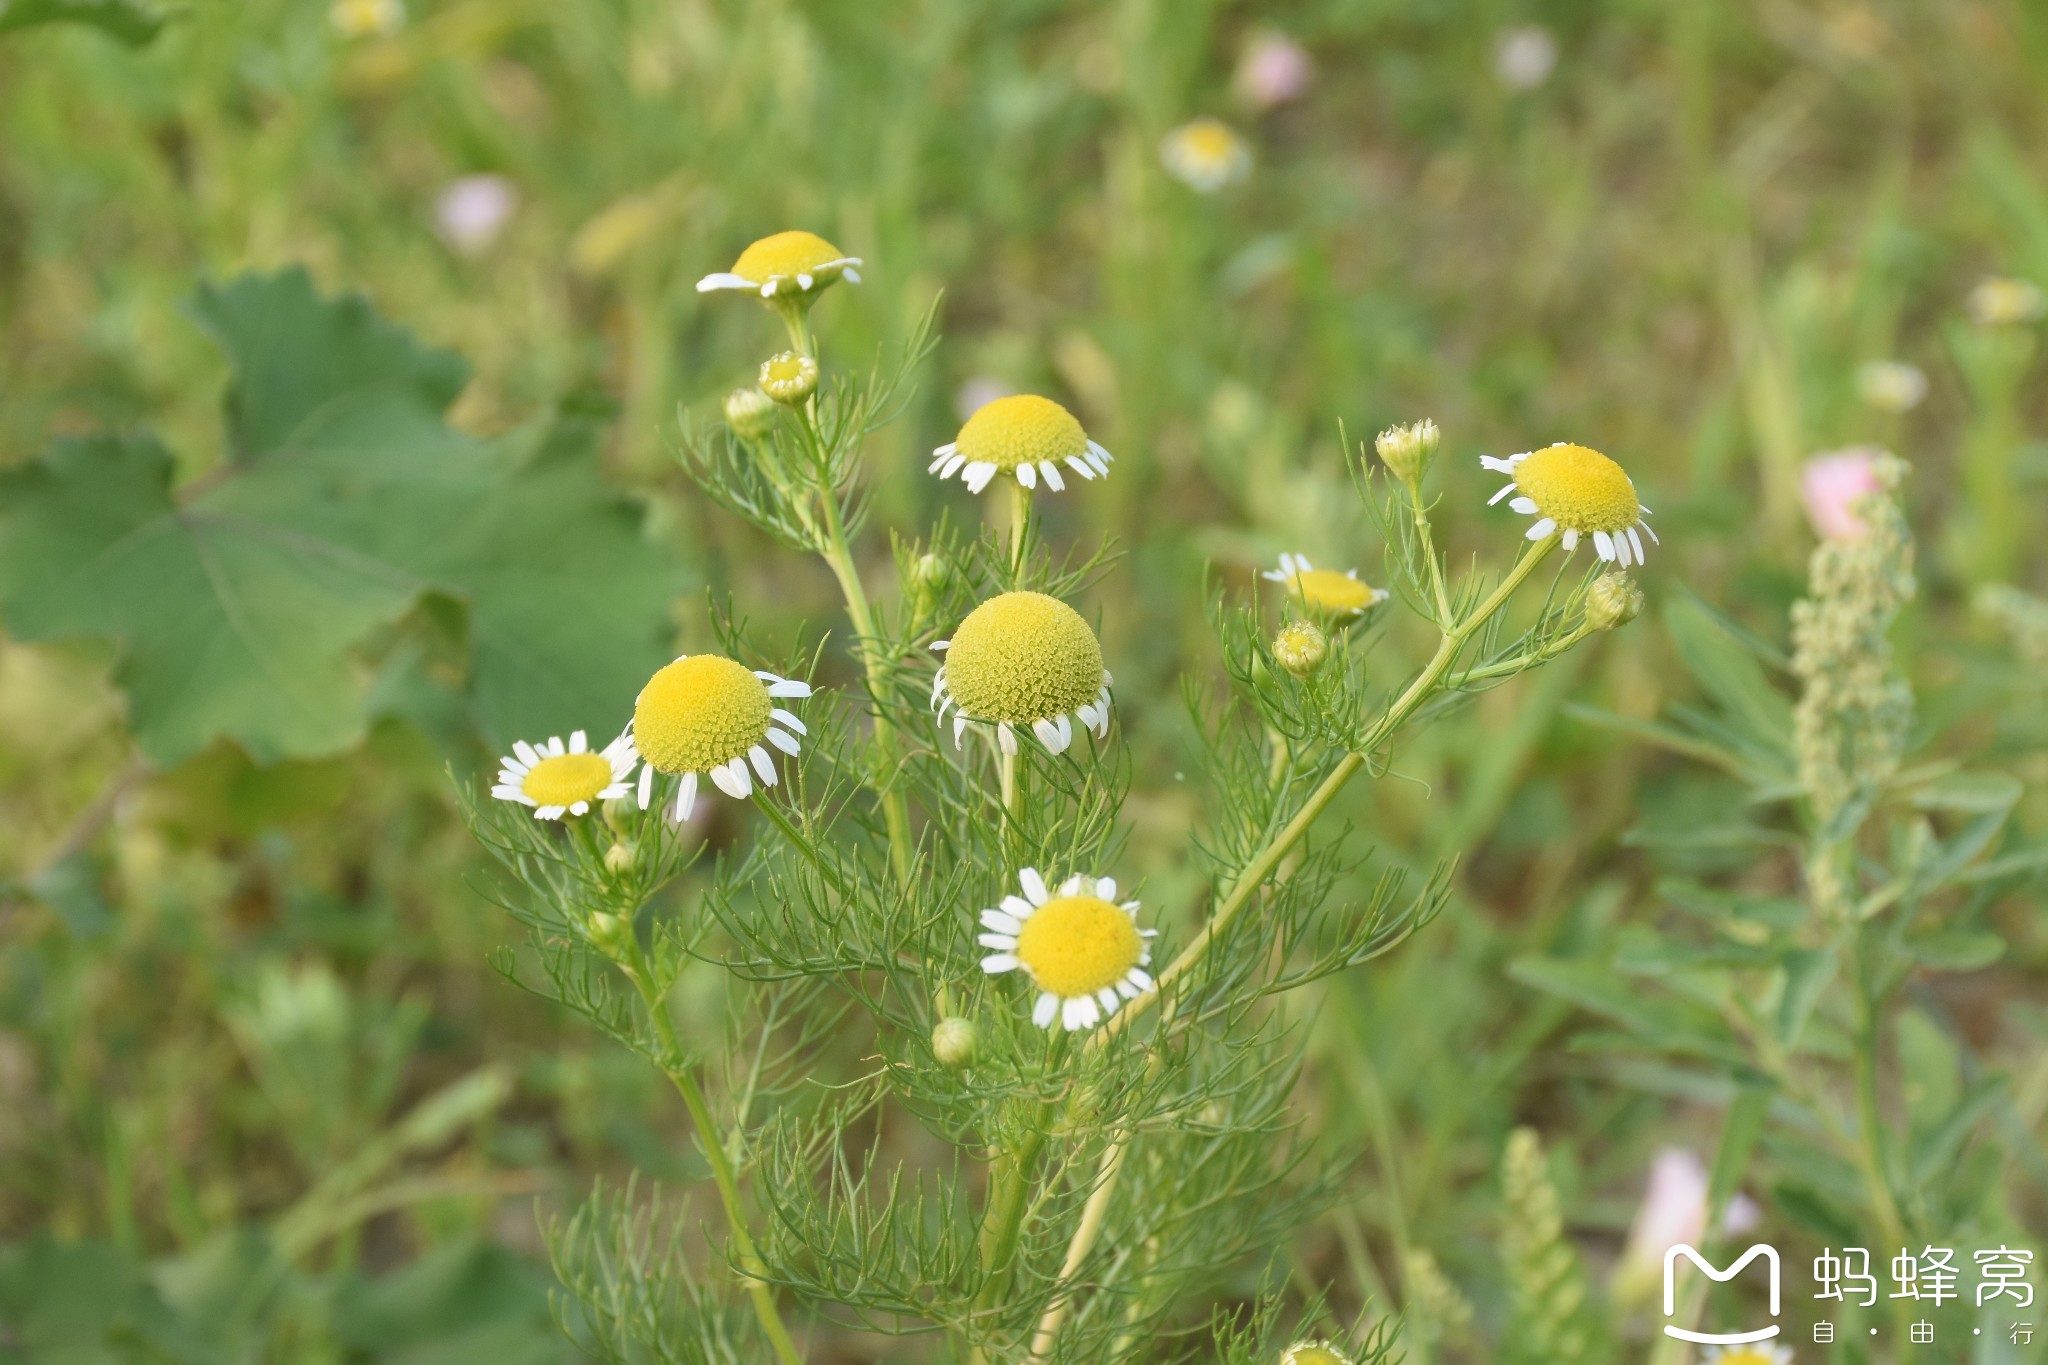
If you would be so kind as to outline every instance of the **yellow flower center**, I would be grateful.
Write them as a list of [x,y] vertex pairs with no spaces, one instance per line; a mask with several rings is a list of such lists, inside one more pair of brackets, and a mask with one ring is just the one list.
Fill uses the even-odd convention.
[[1350,1365],[1350,1360],[1326,1343],[1305,1343],[1295,1345],[1284,1355],[1282,1365]]
[[1737,1346],[1731,1349],[1724,1349],[1717,1359],[1717,1365],[1774,1365],[1773,1357],[1750,1346]]
[[1037,395],[1016,395],[996,399],[979,408],[961,428],[956,441],[958,453],[971,462],[986,462],[1008,472],[1024,464],[1056,463],[1085,454],[1088,439],[1079,421],[1059,403]]
[[1238,146],[1238,136],[1225,124],[1218,120],[1205,118],[1192,121],[1179,130],[1178,139],[1183,150],[1196,159],[1211,163],[1222,163],[1232,158]]
[[1144,942],[1129,912],[1096,896],[1056,897],[1032,912],[1020,929],[1015,955],[1039,987],[1065,999],[1089,995],[1117,984],[1141,959]]
[[639,753],[657,770],[671,775],[704,771],[740,757],[765,738],[773,705],[765,684],[743,665],[719,655],[695,655],[671,663],[654,674],[635,701],[634,734]]
[[1355,615],[1364,611],[1374,603],[1374,593],[1370,586],[1343,573],[1325,569],[1316,569],[1296,574],[1289,582],[1289,587],[1306,608],[1332,615]]
[[952,638],[945,666],[948,689],[967,715],[980,719],[1018,724],[1058,717],[1095,700],[1104,685],[1104,667],[1099,641],[1079,613],[1056,598],[1036,592],[1010,592],[987,600],[967,616]]
[[1513,478],[1518,489],[1537,504],[1539,513],[1556,521],[1561,528],[1614,533],[1628,529],[1640,520],[1640,505],[1630,479],[1616,462],[1594,450],[1574,444],[1561,444],[1534,451],[1515,468]]
[[844,253],[821,237],[805,231],[792,230],[777,233],[754,242],[742,252],[731,272],[756,284],[765,284],[774,279],[791,278],[804,273],[816,274],[820,268],[844,258]]
[[544,807],[568,807],[595,799],[614,780],[611,762],[601,755],[587,752],[546,757],[529,771],[521,784],[522,793]]

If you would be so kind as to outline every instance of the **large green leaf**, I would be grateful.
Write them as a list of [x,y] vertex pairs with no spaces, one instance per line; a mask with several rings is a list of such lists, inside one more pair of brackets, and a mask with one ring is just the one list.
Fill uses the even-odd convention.
[[119,41],[132,46],[139,46],[151,40],[163,25],[163,18],[155,9],[136,0],[0,0],[0,35],[10,30],[57,22],[76,23],[98,28]]
[[233,452],[217,474],[173,490],[171,457],[147,435],[62,442],[41,461],[0,474],[0,608],[19,639],[108,636],[125,646],[119,673],[137,740],[152,761],[166,766],[225,736],[261,760],[329,754],[357,742],[368,724],[366,651],[383,629],[432,593],[466,607],[471,665],[464,685],[476,722],[491,738],[622,726],[636,685],[661,662],[675,574],[640,534],[638,514],[598,478],[591,431],[578,421],[554,420],[492,442],[450,430],[440,414],[464,381],[461,362],[380,321],[358,300],[322,300],[302,271],[242,279],[201,294],[196,310],[238,364],[230,405]]

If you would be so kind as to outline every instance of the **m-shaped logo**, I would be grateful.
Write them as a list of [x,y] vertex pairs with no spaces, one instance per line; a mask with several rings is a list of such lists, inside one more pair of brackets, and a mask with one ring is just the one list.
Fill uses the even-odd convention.
[[[1779,1255],[1775,1248],[1766,1244],[1753,1245],[1725,1270],[1715,1268],[1691,1245],[1680,1244],[1669,1247],[1664,1258],[1664,1312],[1667,1319],[1676,1315],[1675,1269],[1680,1255],[1686,1256],[1702,1272],[1716,1282],[1727,1282],[1760,1256],[1767,1261],[1769,1272],[1769,1307],[1772,1318],[1779,1316],[1781,1300],[1781,1276]],[[1781,1328],[1775,1323],[1767,1327],[1743,1333],[1703,1333],[1667,1323],[1663,1329],[1667,1336],[1695,1343],[1730,1345],[1766,1340],[1779,1334]]]

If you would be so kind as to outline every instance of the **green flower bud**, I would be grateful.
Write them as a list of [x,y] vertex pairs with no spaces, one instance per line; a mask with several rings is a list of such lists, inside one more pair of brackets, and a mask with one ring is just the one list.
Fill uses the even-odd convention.
[[1440,434],[1433,420],[1426,419],[1416,423],[1391,427],[1380,433],[1375,442],[1376,450],[1390,471],[1399,479],[1412,486],[1419,483],[1440,443]]
[[725,399],[723,406],[726,420],[733,433],[743,440],[752,441],[765,438],[774,426],[775,401],[757,386],[733,390]]
[[630,921],[618,915],[601,911],[592,913],[587,922],[586,929],[591,942],[599,951],[614,959],[623,959],[633,940],[633,929]]
[[773,356],[761,365],[758,381],[760,389],[777,403],[793,406],[806,402],[817,389],[820,373],[817,363],[810,357],[794,351],[786,351]]
[[1611,630],[1632,620],[1642,612],[1645,601],[1644,595],[1626,573],[1604,574],[1588,588],[1585,610],[1587,622],[1596,630]]
[[942,1065],[954,1070],[964,1069],[974,1061],[978,1045],[978,1032],[970,1020],[957,1016],[950,1016],[940,1020],[933,1030],[931,1042],[935,1057]]
[[635,849],[630,844],[623,842],[615,842],[607,850],[604,856],[604,865],[607,871],[615,875],[621,875],[629,871],[634,865],[636,857]]
[[1271,648],[1274,659],[1290,674],[1298,679],[1307,679],[1320,668],[1328,655],[1328,640],[1323,631],[1311,622],[1294,620],[1282,627],[1274,637]]

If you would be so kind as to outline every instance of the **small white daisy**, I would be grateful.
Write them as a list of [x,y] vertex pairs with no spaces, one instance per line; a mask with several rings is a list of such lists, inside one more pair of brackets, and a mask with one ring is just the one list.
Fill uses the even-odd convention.
[[1215,118],[1205,116],[1193,119],[1168,133],[1161,143],[1160,154],[1163,164],[1170,174],[1198,192],[1212,194],[1245,177],[1252,167],[1251,146],[1229,125]]
[[574,731],[566,745],[558,735],[537,746],[524,740],[514,742],[513,753],[503,757],[492,797],[533,807],[536,819],[558,819],[566,813],[581,817],[595,802],[624,797],[631,792],[630,780],[638,760],[630,730],[612,741],[602,752],[590,752],[585,730]]
[[948,655],[934,679],[931,703],[943,725],[948,709],[955,709],[953,729],[957,749],[969,723],[992,724],[1003,753],[1018,753],[1015,727],[1026,725],[1050,753],[1063,753],[1073,742],[1073,720],[1077,719],[1100,738],[1107,734],[1111,708],[1111,676],[1104,666],[1099,641],[1085,620],[1065,602],[1040,592],[1003,593],[980,604],[965,618],[950,640],[936,641],[930,648]]
[[1359,580],[1356,569],[1341,572],[1315,569],[1305,556],[1283,553],[1280,557],[1278,570],[1263,571],[1262,578],[1283,585],[1305,610],[1339,621],[1355,619],[1390,597],[1387,589],[1373,587]]
[[1559,442],[1543,449],[1502,458],[1480,456],[1483,468],[1509,475],[1512,481],[1489,498],[1489,506],[1514,493],[1511,509],[1538,518],[1526,534],[1534,542],[1561,531],[1561,544],[1567,553],[1573,551],[1582,536],[1590,536],[1600,558],[1625,568],[1645,561],[1641,533],[1658,540],[1646,519],[1651,510],[1641,505],[1631,480],[1614,460],[1585,446]]
[[821,237],[805,231],[783,231],[754,242],[744,250],[730,271],[710,274],[698,280],[698,293],[739,289],[770,300],[782,293],[804,293],[825,287],[842,278],[851,283],[859,283],[860,258],[848,256]]
[[719,655],[681,656],[653,675],[637,697],[631,735],[644,764],[638,783],[638,804],[643,811],[652,804],[655,773],[678,778],[675,817],[687,821],[695,808],[699,773],[706,774],[720,791],[738,800],[752,795],[755,783],[772,788],[779,779],[767,745],[793,756],[800,752],[799,736],[808,733],[802,720],[774,702],[811,696],[810,684],[755,670]]
[[1794,1358],[1791,1348],[1782,1344],[1757,1342],[1732,1345],[1709,1345],[1702,1354],[1703,1365],[1790,1365]]
[[982,970],[993,975],[1022,969],[1040,991],[1031,1014],[1035,1025],[1049,1029],[1057,1018],[1069,1033],[1091,1028],[1152,987],[1149,941],[1158,931],[1137,928],[1138,901],[1117,902],[1117,884],[1110,878],[1071,877],[1052,895],[1037,870],[1027,867],[1018,874],[1023,895],[1006,895],[1000,907],[981,911],[980,945],[995,950],[981,960]]
[[1054,491],[1063,490],[1062,464],[1087,481],[1107,474],[1113,457],[1100,444],[1089,438],[1078,420],[1062,405],[1038,395],[1020,394],[995,398],[979,407],[962,426],[954,441],[935,448],[928,471],[946,479],[959,476],[971,492],[981,493],[999,473],[1010,475],[1026,488],[1035,488],[1041,481]]

